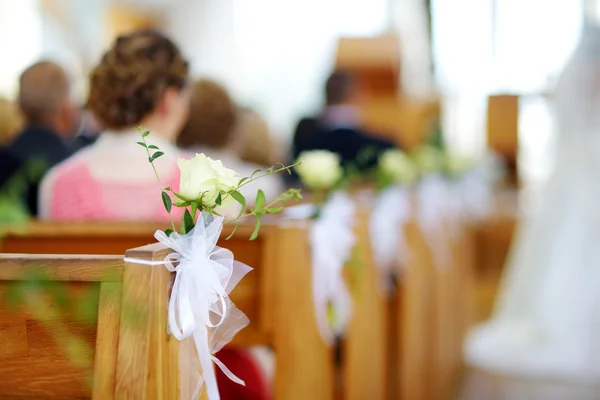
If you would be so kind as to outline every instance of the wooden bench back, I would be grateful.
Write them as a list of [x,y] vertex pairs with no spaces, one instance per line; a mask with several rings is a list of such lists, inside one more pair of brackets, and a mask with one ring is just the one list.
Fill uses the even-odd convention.
[[[98,317],[83,328],[70,320],[70,311],[66,312],[64,321],[57,323],[54,317],[42,327],[36,320],[45,316],[30,315],[22,308],[10,309],[8,304],[0,303],[0,357],[4,362],[0,369],[9,379],[0,382],[0,397],[25,398],[37,397],[50,398],[134,398],[138,399],[179,398],[179,371],[179,359],[178,342],[167,334],[167,303],[171,274],[164,268],[123,262],[124,256],[45,256],[2,254],[0,260],[0,294],[6,294],[17,282],[27,280],[28,265],[38,274],[41,270],[47,279],[64,283],[68,297],[67,303],[76,307],[80,293],[96,292],[91,313]],[[243,346],[260,344],[273,347],[278,361],[274,396],[279,399],[332,398],[334,379],[332,353],[323,343],[314,320],[310,255],[305,224],[284,227],[265,223],[257,240],[248,241],[252,226],[241,225],[233,239],[218,243],[233,251],[237,259],[254,267],[254,271],[243,279],[232,294],[232,300],[251,319],[251,324],[235,337],[234,342]],[[1,243],[2,251],[29,251],[105,253],[109,250],[134,258],[154,261],[163,260],[169,250],[157,244],[126,251],[121,247],[151,242],[156,226],[113,224],[66,224],[37,222],[18,232],[5,231]],[[81,344],[86,344],[86,365],[74,365],[60,345],[71,327],[77,331],[85,328]],[[51,300],[42,299],[43,304],[31,304],[34,310],[59,310]],[[131,306],[140,304],[148,306],[134,313],[134,324],[126,323],[131,317]]]

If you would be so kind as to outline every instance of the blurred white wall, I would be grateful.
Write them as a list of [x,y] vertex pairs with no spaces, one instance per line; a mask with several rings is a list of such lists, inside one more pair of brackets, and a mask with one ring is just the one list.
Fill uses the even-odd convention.
[[42,48],[42,23],[37,4],[37,0],[0,0],[0,96],[14,97],[17,86],[17,80],[22,70],[40,56]]
[[343,35],[366,36],[379,34],[385,31],[389,25],[388,0],[311,0],[297,1],[261,0],[174,0],[176,7],[171,8],[169,31],[192,60],[194,74],[212,76],[228,86],[241,103],[255,108],[267,118],[276,133],[285,138],[289,137],[297,119],[305,113],[315,111],[321,104],[322,85],[333,64],[333,59],[337,38]]

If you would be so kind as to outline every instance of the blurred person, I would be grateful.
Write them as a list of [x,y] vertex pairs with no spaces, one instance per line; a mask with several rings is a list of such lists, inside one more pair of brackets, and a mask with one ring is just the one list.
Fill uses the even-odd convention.
[[[191,152],[204,153],[211,158],[221,160],[225,166],[234,170],[244,177],[249,177],[258,169],[264,168],[264,165],[255,164],[244,161],[238,155],[232,144],[240,139],[235,135],[240,134],[239,129],[240,120],[237,106],[226,89],[219,84],[210,80],[202,79],[192,84],[190,116],[179,137],[177,142],[180,147]],[[273,200],[283,192],[283,184],[278,175],[271,175],[260,180],[260,182],[252,183],[242,187],[242,192],[247,199],[247,206],[252,207],[257,190],[262,189],[266,196],[267,200]]]
[[[292,150],[292,155],[296,160],[300,154],[305,151],[320,149],[327,150],[339,154],[345,167],[351,166],[360,171],[373,166],[376,162],[380,153],[395,146],[392,142],[372,137],[369,133],[362,129],[362,108],[364,100],[364,93],[353,75],[344,71],[335,71],[328,78],[325,85],[325,107],[319,116],[301,119],[296,128],[293,139]],[[366,150],[370,153],[366,160],[359,160]]]
[[[600,188],[595,171],[600,170],[600,27],[587,25],[580,43],[562,74],[553,96],[558,132],[558,143],[554,171],[546,183],[536,206],[526,220],[520,223],[508,261],[492,318],[469,333],[465,345],[465,356],[468,363],[485,371],[520,377],[555,380],[574,383],[600,383],[600,298],[598,289],[600,280],[600,249],[598,231],[600,216]],[[523,393],[521,398],[530,398],[530,394]]]
[[257,165],[269,167],[284,160],[276,142],[274,141],[268,124],[259,114],[252,110],[247,108],[238,108],[238,120],[235,131],[236,142],[234,146],[243,161]]
[[9,100],[0,97],[0,146],[4,146],[12,142],[15,137],[22,128],[23,122],[17,106]]
[[0,193],[6,190],[5,185],[19,170],[21,163],[19,158],[11,152],[7,146],[19,132],[22,126],[22,118],[16,105],[6,99],[0,98]]
[[9,151],[18,158],[22,168],[28,169],[33,164],[42,171],[30,180],[26,196],[29,209],[33,216],[37,214],[38,189],[41,178],[46,171],[71,155],[72,151],[68,142],[75,126],[76,112],[74,104],[71,98],[71,85],[66,72],[58,65],[49,61],[41,61],[27,68],[21,75],[19,80],[18,105],[24,119],[24,127],[11,144]]
[[[160,33],[150,30],[141,30],[118,38],[91,72],[87,107],[105,129],[95,142],[51,170],[42,183],[40,195],[40,216],[45,219],[64,220],[169,220],[169,216],[162,203],[160,195],[160,186],[178,188],[179,172],[176,161],[180,153],[173,144],[188,115],[188,64],[174,43]],[[142,141],[138,126],[151,132],[146,141],[159,147],[165,154],[153,163],[161,180],[159,184],[149,162],[146,150],[135,142]],[[174,208],[175,214],[182,210]]]

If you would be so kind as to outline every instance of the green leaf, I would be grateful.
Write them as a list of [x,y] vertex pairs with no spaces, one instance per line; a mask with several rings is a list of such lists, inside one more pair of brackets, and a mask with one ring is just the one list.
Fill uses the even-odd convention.
[[164,206],[167,212],[170,213],[172,208],[172,202],[170,196],[164,191],[161,192],[161,193]]
[[236,191],[233,191],[229,194],[241,205],[241,209],[239,215],[236,217],[239,218],[245,211],[246,207],[246,203],[245,198],[240,192]]
[[251,178],[255,177],[253,176],[255,175],[263,171],[261,170],[263,169],[257,169],[252,173]]
[[167,191],[171,191],[171,187],[169,186],[166,187],[162,190]]
[[182,218],[182,227],[184,230],[183,234],[185,234],[191,231],[194,227],[194,222],[189,210],[186,208]]
[[244,183],[250,179],[250,177],[245,177],[241,179],[238,184],[238,187],[242,186]]
[[164,153],[160,151],[156,151],[149,159],[149,161],[152,162],[163,155],[164,155]]
[[266,211],[270,214],[277,214],[283,211],[284,207],[282,206],[278,207],[272,207],[267,209]]
[[146,144],[143,142],[138,142],[136,143],[145,148],[148,148]]
[[254,215],[256,215],[258,217],[264,217],[262,216],[266,215],[267,211],[263,209],[264,210],[256,210],[254,211]]
[[154,149],[158,150],[159,148],[155,145],[150,145],[146,147],[149,149]]
[[262,209],[264,207],[265,201],[265,196],[264,192],[260,189],[259,189],[256,196],[255,203],[255,209],[258,210]]
[[258,217],[257,216],[254,230],[249,240],[251,241],[255,240],[258,236],[258,235],[260,228],[260,218]]
[[235,224],[233,229],[230,235],[227,236],[225,240],[230,240],[234,235],[237,230],[238,226],[238,224]]
[[145,131],[144,133],[143,131],[142,137],[144,137],[144,138],[150,135],[150,131]]
[[294,197],[294,193],[290,190],[288,190],[280,195],[278,198],[279,201],[286,201],[291,199]]
[[165,233],[167,236],[168,237],[172,236],[171,235],[174,231],[171,229],[167,229],[165,232]]
[[222,203],[222,194],[223,193],[219,192],[215,201],[216,204],[220,206]]

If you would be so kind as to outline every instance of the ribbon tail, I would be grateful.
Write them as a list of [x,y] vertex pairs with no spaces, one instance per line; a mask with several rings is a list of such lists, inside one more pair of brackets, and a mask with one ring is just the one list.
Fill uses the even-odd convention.
[[236,376],[231,370],[226,367],[224,363],[221,362],[218,358],[213,355],[211,358],[212,360],[221,370],[230,380],[240,385],[245,386],[246,386],[245,381]]
[[327,310],[327,302],[324,298],[320,300],[315,302],[315,308],[317,327],[319,331],[324,342],[329,346],[333,346],[335,336],[328,319]]
[[208,331],[204,326],[196,330],[193,335],[198,353],[203,376],[203,380],[206,384],[207,394],[209,400],[220,400],[220,396],[215,373],[212,363],[212,356],[208,344]]

